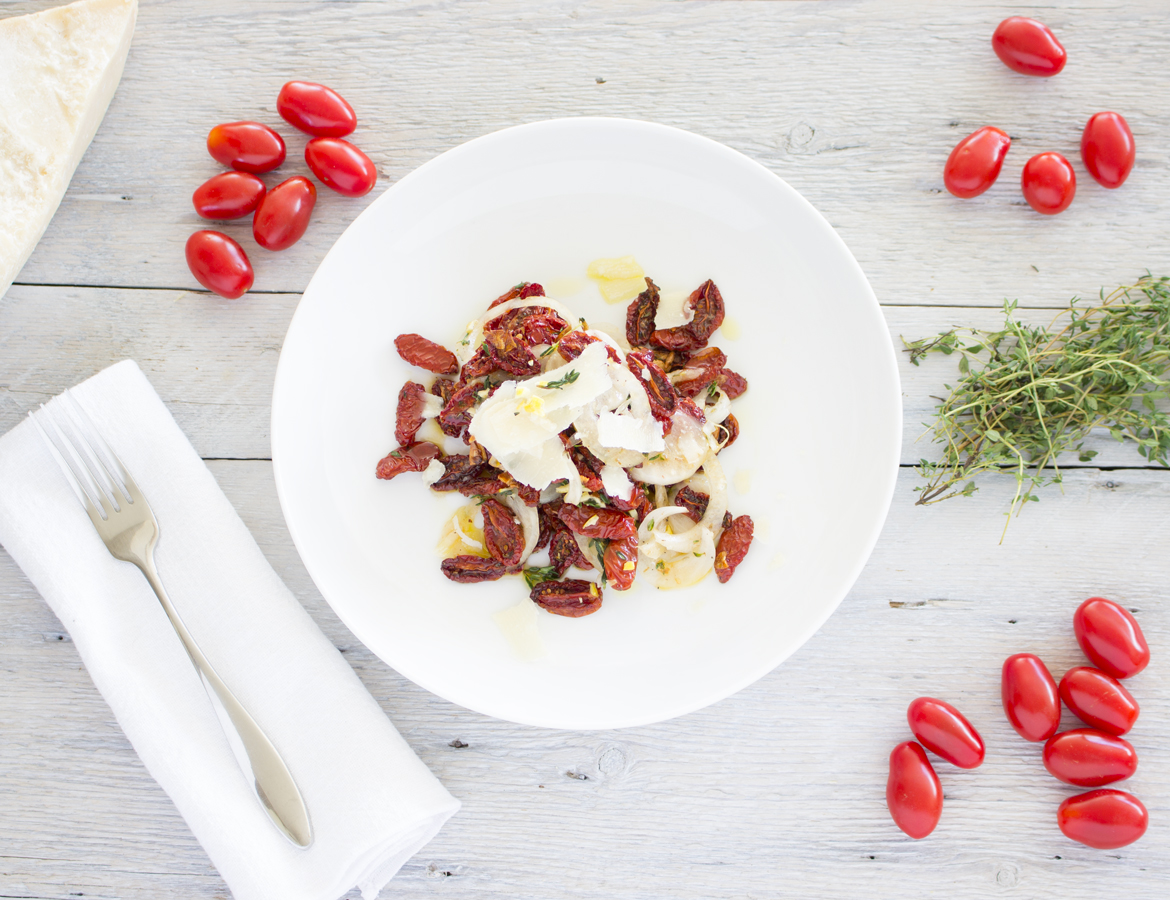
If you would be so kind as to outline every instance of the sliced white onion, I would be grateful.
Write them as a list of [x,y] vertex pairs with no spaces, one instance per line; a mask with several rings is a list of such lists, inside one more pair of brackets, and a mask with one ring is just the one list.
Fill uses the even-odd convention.
[[665,438],[665,449],[661,452],[662,459],[649,459],[640,467],[630,472],[633,479],[644,483],[670,485],[683,481],[693,475],[710,449],[708,438],[697,421],[679,409],[672,418],[672,430]]
[[459,521],[459,514],[456,512],[451,521],[454,533],[458,535],[460,540],[468,546],[476,549],[483,550],[483,543],[469,536],[463,531]]

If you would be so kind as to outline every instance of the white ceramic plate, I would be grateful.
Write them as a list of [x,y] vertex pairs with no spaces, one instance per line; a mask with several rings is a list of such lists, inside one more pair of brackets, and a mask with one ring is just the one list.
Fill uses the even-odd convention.
[[[353,223],[325,258],[299,304],[281,353],[273,398],[272,441],[277,488],[293,539],[316,584],[350,630],[384,661],[423,687],[457,704],[514,722],[573,729],[631,726],[664,720],[714,703],[760,678],[806,642],[838,605],[861,570],[879,534],[895,484],[901,427],[900,391],[890,337],[872,290],[844,243],[810,204],[762,166],[719,143],[676,129],[632,120],[576,118],[515,127],[476,139],[439,156],[391,187]],[[625,304],[607,307],[584,272],[591,259],[632,254],[664,290],[691,290],[710,276],[725,298],[729,323],[712,338],[751,386],[734,405],[742,436],[721,457],[730,482],[730,509],[754,517],[757,536],[747,559],[726,586],[711,576],[689,589],[661,593],[641,584],[625,594],[608,591],[601,611],[579,620],[538,614],[547,656],[531,663],[517,657],[491,617],[527,593],[519,577],[477,585],[457,585],[442,577],[436,547],[443,521],[464,498],[430,493],[415,475],[377,482],[374,464],[392,448],[396,394],[405,381],[427,375],[400,360],[391,342],[400,333],[417,332],[451,346],[492,299],[520,280],[539,282],[591,322],[624,323]]]

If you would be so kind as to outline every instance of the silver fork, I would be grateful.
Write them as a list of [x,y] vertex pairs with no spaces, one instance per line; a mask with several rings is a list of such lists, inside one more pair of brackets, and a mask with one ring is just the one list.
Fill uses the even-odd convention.
[[114,558],[134,564],[143,572],[202,680],[236,758],[268,815],[283,834],[299,847],[308,847],[313,840],[307,808],[288,768],[274,745],[214,670],[180,618],[159,577],[154,560],[154,550],[159,538],[159,527],[150,506],[120,460],[107,445],[79,403],[66,390],[56,410],[44,406],[29,415],[81,501],[102,540]]

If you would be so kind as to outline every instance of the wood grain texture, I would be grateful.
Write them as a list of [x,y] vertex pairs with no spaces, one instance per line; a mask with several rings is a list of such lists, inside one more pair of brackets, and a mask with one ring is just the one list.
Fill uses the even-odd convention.
[[[302,291],[320,258],[356,213],[386,188],[429,158],[464,141],[512,125],[560,116],[607,115],[649,119],[707,134],[755,158],[801,191],[842,234],[884,303],[997,306],[1005,296],[1048,307],[1146,270],[1170,271],[1170,251],[1157,226],[1170,215],[1170,86],[1163,71],[1170,44],[1163,0],[1086,0],[1034,8],[1066,44],[1071,61],[1058,78],[1040,79],[1013,74],[992,55],[988,38],[1000,18],[1030,11],[1013,2],[701,2],[580,2],[573,0],[318,2],[175,0],[144,3],[121,87],[42,244],[18,277],[20,283],[195,287],[183,260],[182,243],[201,223],[190,206],[191,190],[219,169],[203,147],[208,128],[222,121],[256,117],[276,126],[289,141],[289,160],[268,182],[303,171],[303,138],[277,118],[273,104],[281,82],[293,77],[324,81],[347,95],[361,118],[354,140],[375,160],[382,177],[373,195],[355,202],[323,190],[311,230],[297,246],[277,256],[254,246],[247,223],[226,225],[254,257],[257,291]],[[1003,127],[1015,138],[1002,177],[987,194],[970,202],[953,199],[941,186],[942,165],[956,140],[986,123]],[[1126,114],[1138,143],[1137,167],[1124,188],[1109,192],[1088,179],[1079,161],[1079,136],[1089,114],[1111,108]],[[1069,212],[1042,217],[1023,204],[1018,175],[1029,156],[1050,149],[1066,153],[1078,170],[1079,194]],[[55,0],[23,0],[0,7],[15,14],[52,5]]]
[[[15,425],[29,410],[105,367],[125,358],[136,359],[200,454],[206,458],[266,459],[270,457],[269,409],[277,359],[299,294],[253,294],[245,301],[228,301],[205,292],[15,286],[0,301],[0,434]],[[904,407],[902,463],[913,464],[922,457],[937,458],[938,448],[922,436],[945,385],[956,377],[955,359],[935,355],[912,367],[901,343],[955,327],[999,328],[1003,321],[1002,311],[983,308],[887,306],[883,309],[898,356]],[[1143,467],[1148,465],[1131,444],[1120,444],[1102,432],[1085,443],[1100,453],[1093,463],[1099,466]],[[1048,323],[1053,316],[1049,310],[1023,310],[1020,317],[1032,323]],[[1076,465],[1075,455],[1061,461]]]
[[[212,470],[277,569],[413,746],[465,807],[390,885],[383,897],[615,898],[876,897],[922,897],[981,898],[1009,888],[1033,900],[1109,894],[1154,900],[1170,890],[1170,677],[1159,661],[1170,655],[1170,610],[1164,601],[1170,568],[1162,525],[1170,514],[1170,477],[1155,472],[1074,472],[1062,500],[1034,504],[998,546],[1006,478],[971,500],[924,510],[910,506],[904,482],[879,545],[854,589],[822,630],[789,661],[750,688],[701,712],[655,726],[607,732],[557,732],[511,725],[457,708],[417,688],[369,654],[329,611],[299,562],[281,519],[267,462],[212,462]],[[0,803],[0,895],[12,897],[221,898],[226,890],[167,799],[142,769],[56,622],[10,560],[0,554],[0,621],[8,622],[0,648]],[[1143,709],[1131,737],[1142,762],[1126,788],[1138,793],[1151,811],[1151,829],[1140,843],[1107,854],[1068,842],[1055,827],[1055,808],[1072,790],[1046,775],[1037,747],[1015,737],[999,709],[999,662],[1024,649],[1041,654],[1056,674],[1083,662],[1071,631],[1071,612],[1082,598],[1098,591],[1133,608],[1150,642],[1154,664],[1129,684]],[[910,698],[924,694],[942,697],[964,709],[988,742],[988,762],[969,772],[938,764],[947,798],[942,823],[930,839],[914,843],[892,826],[884,805],[885,755],[908,734],[903,713]]]
[[[276,359],[299,294],[335,237],[377,195],[433,155],[498,128],[563,115],[611,115],[660,120],[727,142],[785,178],[821,210],[850,246],[884,304],[892,340],[925,336],[954,325],[996,326],[1003,297],[1046,308],[1149,269],[1170,273],[1170,81],[1164,72],[1170,33],[1163,0],[1084,0],[1029,7],[999,2],[745,2],[361,0],[145,0],[123,83],[44,240],[0,305],[0,433],[45,399],[123,357],[137,359],[285,580],[427,764],[466,805],[388,887],[383,897],[594,898],[941,898],[1122,896],[1150,900],[1170,895],[1170,669],[1170,608],[1166,603],[1170,476],[1105,438],[1096,462],[1121,470],[1077,469],[1011,526],[1006,544],[997,544],[1013,480],[985,479],[979,495],[925,509],[913,507],[916,474],[903,468],[884,535],[856,586],[824,628],[788,662],[735,697],[670,723],[612,732],[556,732],[510,725],[457,708],[411,684],[371,654],[339,622],[310,581],[288,536],[272,487],[267,419]],[[0,898],[227,898],[226,886],[121,734],[63,630],[10,559],[0,550]],[[1013,651],[1039,652],[1057,675],[1082,660],[1071,633],[1071,610],[1093,592],[1117,598],[1135,611],[1150,641],[1155,663],[1130,684],[1143,709],[1132,737],[1142,763],[1129,787],[1150,807],[1152,828],[1141,842],[1114,852],[1091,851],[1064,839],[1055,828],[1055,806],[1072,792],[1043,773],[1038,750],[1011,733],[998,704],[998,664]],[[254,248],[245,223],[225,226],[253,253],[258,291],[235,304],[192,289],[181,245],[201,223],[190,208],[190,191],[218,169],[203,150],[206,131],[220,121],[260,117],[289,139],[290,161],[269,183],[302,171],[299,138],[273,112],[279,84],[297,76],[341,89],[362,118],[355,139],[377,162],[382,180],[372,196],[355,202],[324,192],[304,241],[278,256]],[[962,707],[988,740],[988,762],[970,773],[939,765],[947,798],[942,824],[926,842],[910,842],[890,823],[883,797],[888,750],[906,737],[905,705],[925,693]],[[980,199],[959,202],[942,191],[941,165],[958,138],[987,123],[1007,128],[1016,141],[1000,182]],[[1071,57],[1058,79],[1029,79],[1006,71],[986,45],[996,22],[1010,14],[1034,14],[1056,29]],[[1106,107],[1126,114],[1138,140],[1138,167],[1122,190],[1108,193],[1085,176],[1075,149],[1084,119]],[[1016,187],[1024,160],[1046,149],[1067,153],[1081,177],[1077,201],[1065,215],[1044,219],[1025,207]],[[905,465],[930,452],[917,438],[952,364],[939,358],[913,369],[902,356]],[[0,16],[44,9],[58,0],[0,0]]]

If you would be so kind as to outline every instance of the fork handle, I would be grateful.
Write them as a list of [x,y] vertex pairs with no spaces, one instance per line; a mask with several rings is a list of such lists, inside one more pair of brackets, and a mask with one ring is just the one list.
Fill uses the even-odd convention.
[[139,566],[158,598],[166,614],[203,681],[221,724],[244,773],[251,776],[252,787],[265,810],[281,831],[298,847],[308,847],[312,842],[312,833],[307,808],[287,766],[271,741],[215,671],[188,631],[170,600],[155,568],[152,554],[145,554],[145,558]]

